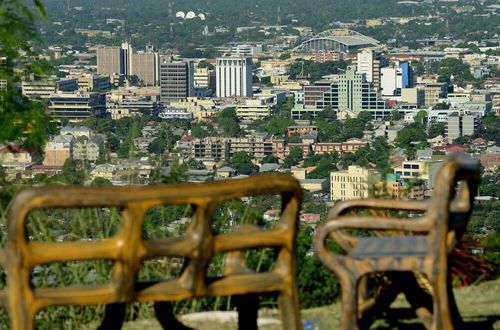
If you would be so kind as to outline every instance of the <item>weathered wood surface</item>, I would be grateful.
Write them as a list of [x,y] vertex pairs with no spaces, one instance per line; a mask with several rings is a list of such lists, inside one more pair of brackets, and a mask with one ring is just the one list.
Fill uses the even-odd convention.
[[[456,306],[449,281],[448,264],[448,254],[464,231],[472,209],[473,201],[479,182],[479,162],[463,154],[453,154],[440,171],[437,177],[434,194],[430,201],[417,202],[371,199],[346,201],[335,206],[328,216],[328,220],[319,226],[314,236],[314,245],[318,256],[324,265],[337,275],[341,283],[343,304],[342,321],[342,329],[356,329],[366,326],[364,316],[375,311],[384,312],[399,292],[403,291],[428,329],[452,329],[462,324]],[[387,272],[390,281],[394,284],[377,297],[368,298],[366,292],[366,276],[374,272]],[[376,216],[348,216],[344,214],[356,209],[381,210],[403,210],[425,212],[422,216],[406,219]],[[345,229],[366,229],[370,230],[410,232],[417,236],[381,237],[359,237],[346,232]],[[433,288],[432,307],[428,301],[429,295],[417,289],[414,275],[407,272],[424,273],[428,278]],[[329,235],[346,251],[346,255],[336,254],[326,248],[325,241]]]
[[[122,303],[154,301],[157,314],[162,306],[171,311],[171,307],[167,302],[204,296],[239,295],[267,292],[277,292],[285,329],[297,329],[301,327],[298,306],[298,296],[296,279],[295,251],[298,217],[301,201],[301,187],[290,175],[270,174],[250,178],[206,183],[189,183],[140,187],[120,187],[98,188],[74,187],[53,187],[31,188],[22,191],[14,200],[8,214],[8,230],[5,248],[0,252],[0,261],[7,273],[7,289],[0,294],[0,303],[9,310],[12,330],[34,329],[34,316],[42,308],[52,305],[76,305],[107,304],[106,315],[101,328],[108,328],[115,324],[120,326],[124,315]],[[119,232],[109,239],[90,242],[40,242],[28,240],[26,229],[26,220],[29,213],[37,209],[56,207],[117,207],[121,209],[122,220]],[[218,204],[228,199],[279,193],[282,197],[282,217],[273,229],[263,230],[256,227],[227,234],[212,234],[212,216]],[[37,265],[56,262],[92,260],[105,259],[115,262],[110,284],[76,287],[33,289],[30,284],[31,269]],[[142,238],[142,227],[145,215],[150,208],[167,204],[192,204],[195,210],[188,231],[179,237],[148,240]],[[144,259],[159,257],[184,257],[188,261],[178,279],[144,282],[138,282],[136,276]],[[245,269],[242,250],[263,247],[275,248],[278,252],[275,268],[268,273],[253,273]],[[213,257],[223,252],[229,252],[228,266],[223,276],[211,279],[207,277],[207,269]],[[165,326],[181,327],[168,314],[159,320]],[[256,311],[247,311],[242,320],[256,316]],[[253,294],[245,304],[251,307],[256,305]],[[239,310],[244,309],[244,299],[239,299]]]

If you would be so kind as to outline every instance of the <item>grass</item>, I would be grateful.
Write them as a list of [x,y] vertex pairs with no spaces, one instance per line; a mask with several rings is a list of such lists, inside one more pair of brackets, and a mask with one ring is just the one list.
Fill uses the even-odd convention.
[[[455,289],[455,295],[461,315],[470,329],[500,329],[500,280],[496,280],[481,283],[479,285]],[[303,320],[310,320],[319,329],[323,330],[338,329],[341,306],[339,302],[329,306],[302,310],[301,315]],[[190,316],[181,316],[185,324],[196,329],[209,330],[223,330],[236,329],[237,326],[235,317],[228,321],[222,321],[221,318],[211,317],[209,312],[207,315],[196,320],[192,320]],[[260,325],[258,329],[272,330],[281,328],[279,321],[279,314],[277,310],[261,310],[259,314],[259,318],[272,324]],[[405,328],[417,329],[424,328],[415,320],[408,320],[408,323],[391,324],[379,319],[372,327],[372,329],[392,329]],[[151,330],[162,329],[156,320],[141,320],[133,322],[127,322],[122,329],[133,330]],[[401,296],[394,302],[393,307],[409,307],[404,298]]]

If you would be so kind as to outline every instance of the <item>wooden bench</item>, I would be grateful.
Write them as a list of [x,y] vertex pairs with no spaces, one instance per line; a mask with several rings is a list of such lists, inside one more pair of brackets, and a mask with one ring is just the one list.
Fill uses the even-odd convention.
[[[205,296],[242,295],[266,292],[277,292],[284,328],[298,330],[301,326],[299,315],[297,285],[295,275],[295,244],[302,189],[295,179],[285,175],[271,174],[243,179],[205,183],[188,183],[140,187],[118,187],[98,188],[76,187],[43,187],[26,189],[15,197],[8,214],[8,230],[5,247],[0,253],[0,262],[7,274],[7,287],[0,295],[0,304],[8,309],[12,330],[34,329],[34,317],[42,308],[53,305],[82,305],[107,304],[106,313],[102,328],[119,328],[123,321],[124,313],[123,304],[131,302],[157,302],[155,308],[167,302]],[[31,240],[27,237],[26,224],[28,214],[36,209],[91,207],[116,207],[121,209],[121,227],[116,235],[104,240],[87,242],[44,242]],[[212,216],[217,206],[224,200],[266,194],[280,194],[282,198],[282,217],[273,229],[262,230],[257,227],[247,228],[230,233],[212,234]],[[98,259],[112,260],[114,266],[112,276],[108,284],[76,287],[34,289],[30,283],[32,268],[38,265],[58,262],[94,260]],[[142,237],[142,228],[145,215],[150,208],[168,204],[191,204],[194,209],[191,223],[186,233],[177,237],[147,240]],[[185,257],[186,263],[181,275],[177,279],[140,282],[136,279],[143,261],[155,257]],[[265,247],[277,249],[277,257],[274,270],[264,273],[253,273],[246,269],[243,250]],[[227,252],[228,257],[224,274],[216,278],[208,278],[207,269],[214,256]],[[240,319],[240,327],[256,327],[256,310],[251,324],[242,324]],[[166,327],[170,319],[167,315],[160,322]],[[157,310],[157,316],[162,317],[161,312]]]
[[[463,154],[453,154],[438,173],[433,198],[428,201],[403,201],[372,199],[345,201],[337,204],[328,216],[328,220],[319,226],[314,236],[314,245],[318,255],[324,265],[338,276],[342,289],[343,308],[341,322],[341,329],[366,328],[373,319],[373,311],[386,312],[392,302],[400,291],[404,292],[415,311],[428,329],[450,329],[461,326],[461,321],[451,289],[448,267],[448,254],[464,231],[470,215],[479,180],[479,162]],[[384,271],[393,285],[374,297],[368,297],[366,287],[367,274]],[[374,215],[376,210],[397,210],[423,212],[422,216],[405,219],[379,216],[345,215],[349,212],[358,209],[370,210]],[[379,237],[362,237],[346,231],[353,229],[373,230],[390,232],[399,231],[399,236]],[[422,273],[426,275],[432,287],[432,297],[418,288],[414,273]],[[330,235],[347,254],[336,254],[327,248],[325,241]],[[366,315],[370,315],[367,321]]]

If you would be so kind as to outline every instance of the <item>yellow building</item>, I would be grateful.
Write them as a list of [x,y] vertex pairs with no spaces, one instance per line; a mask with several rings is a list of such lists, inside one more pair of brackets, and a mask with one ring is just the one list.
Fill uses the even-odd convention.
[[210,88],[211,84],[211,73],[209,69],[207,68],[197,68],[194,73],[193,76],[193,83],[194,87],[206,88]]
[[274,85],[274,88],[279,89],[287,90],[292,91],[302,91],[304,84],[304,82],[300,81],[283,81],[282,83]]
[[371,27],[379,26],[383,24],[381,19],[367,19],[366,22],[366,26]]
[[306,179],[306,175],[307,171],[306,168],[292,168],[291,171],[292,176],[296,178],[298,180],[302,180]]
[[381,177],[379,173],[372,169],[368,169],[353,165],[350,165],[347,170],[332,172],[330,174],[330,195],[332,200],[342,200],[359,199],[368,197],[374,185],[379,182]]
[[432,160],[430,161],[404,161],[400,167],[394,168],[394,174],[399,175],[403,179],[422,179],[427,189],[433,190],[434,188],[435,180],[438,172],[443,165],[443,161],[436,161]]
[[116,172],[116,166],[115,166],[111,164],[101,164],[96,166],[94,170],[92,170],[91,175],[91,179],[93,180],[98,177],[106,179],[112,181],[113,177]]
[[401,101],[405,103],[415,104],[419,105],[423,105],[425,102],[425,93],[423,89],[419,88],[402,88],[401,91]]
[[22,82],[22,94],[30,98],[37,97],[44,99],[46,99],[56,92],[56,86],[55,82],[49,81],[34,81],[32,82]]
[[305,133],[309,133],[313,134],[318,132],[318,128],[317,126],[309,125],[294,125],[296,126],[292,126],[288,127],[287,134],[289,136],[290,136],[296,133],[300,134]]
[[216,177],[225,178],[229,178],[235,176],[235,170],[230,167],[226,166],[223,167],[216,170]]
[[448,93],[447,98],[450,99],[470,99],[471,97],[471,93],[460,93],[456,92],[458,93]]
[[109,89],[110,85],[110,80],[109,76],[103,76],[91,74],[87,74],[83,75],[70,75],[66,78],[73,78],[77,79],[78,83],[78,91],[83,92],[89,92],[95,89],[105,90]]
[[11,147],[10,149],[8,148],[4,148],[0,149],[0,164],[7,163],[27,163],[32,162],[32,158],[31,154],[27,151],[18,147]]
[[237,116],[245,120],[255,120],[265,118],[271,116],[273,112],[273,106],[260,99],[254,100],[256,99],[247,99],[244,104],[240,104],[236,105],[236,110]]
[[289,59],[283,60],[276,59],[272,59],[264,61],[261,62],[261,67],[264,69],[285,69],[292,64],[295,61],[290,58]]
[[274,85],[281,84],[286,81],[288,81],[289,76],[287,75],[272,75],[270,78],[270,82]]
[[179,101],[171,102],[170,105],[171,108],[180,109],[186,110],[187,112],[192,113],[194,118],[199,120],[202,119],[206,119],[211,117],[219,112],[219,108],[217,108],[215,102],[211,99],[205,99],[194,97],[188,97],[187,99]]
[[142,115],[140,114],[142,113],[135,111],[130,110],[132,109],[124,108],[113,108],[109,110],[111,114],[111,119],[114,120],[118,120],[125,117],[138,116]]

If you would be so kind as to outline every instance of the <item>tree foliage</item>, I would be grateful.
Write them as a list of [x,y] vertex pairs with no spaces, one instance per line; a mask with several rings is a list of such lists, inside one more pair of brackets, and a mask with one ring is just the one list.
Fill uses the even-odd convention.
[[[50,122],[50,118],[45,112],[45,106],[37,101],[31,101],[23,95],[16,84],[32,74],[42,78],[46,73],[48,68],[41,64],[33,47],[32,41],[40,41],[36,27],[37,22],[40,17],[45,18],[45,9],[40,0],[33,0],[32,6],[26,2],[13,0],[0,2],[0,79],[3,83],[0,96],[0,143],[14,144],[30,150],[36,149],[40,150],[49,134],[55,132],[55,126]],[[35,9],[36,13],[31,10]]]
[[310,76],[311,83],[312,82],[319,80],[325,75],[334,74],[339,73],[339,69],[344,69],[347,67],[347,63],[343,61],[328,61],[321,63],[313,61],[306,60],[302,62],[296,62],[291,65],[288,70],[288,73],[291,79],[295,79],[299,75],[302,73],[307,76]]
[[289,155],[284,159],[283,165],[285,168],[289,168],[298,164],[303,158],[303,151],[300,147],[295,147],[290,150],[290,151]]
[[437,81],[442,82],[450,83],[453,75],[453,81],[460,84],[466,81],[474,79],[470,71],[470,66],[459,59],[451,58],[446,58],[440,61],[432,62],[432,68],[439,76]]
[[241,132],[239,124],[239,119],[237,116],[236,111],[234,107],[230,107],[224,109],[218,113],[214,121],[217,122],[223,130],[224,136],[229,137],[235,137],[240,136]]
[[421,125],[417,123],[412,124],[408,125],[398,131],[397,136],[395,140],[397,146],[406,149],[412,147],[412,142],[418,142],[425,141],[427,138],[426,132]]

